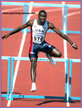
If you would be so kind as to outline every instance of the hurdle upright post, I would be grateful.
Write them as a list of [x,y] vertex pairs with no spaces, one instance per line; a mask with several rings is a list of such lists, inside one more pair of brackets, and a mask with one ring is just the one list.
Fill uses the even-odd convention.
[[26,14],[28,11],[28,5],[26,4],[24,4],[23,11],[24,12],[23,17],[23,24],[27,23],[26,22],[27,15]]
[[67,99],[67,88],[68,76],[68,59],[66,59],[66,63],[65,61],[66,65],[65,72],[65,98],[64,100],[66,103]]
[[71,85],[72,73],[72,66],[73,62],[79,63],[80,61],[80,59],[70,59],[70,63],[69,72],[69,102],[71,102],[71,100],[80,100],[80,97],[71,97]]
[[[67,46],[66,48],[67,44],[66,40],[62,40],[64,41],[64,58],[67,59],[65,63],[65,78],[66,76],[65,81],[65,97],[64,101],[67,102],[68,100],[68,91],[67,93],[68,89],[68,61],[66,51],[67,53]],[[63,33],[67,35],[67,20],[68,8],[65,3],[64,5],[63,3]]]
[[7,83],[7,93],[6,100],[9,100],[9,92],[10,80],[10,66],[11,58],[9,56],[8,61],[8,70]]
[[10,96],[10,100],[13,100],[13,78],[14,66],[14,58],[12,56],[11,61],[12,59],[11,70],[11,91]]
[[71,102],[71,97],[70,99],[71,95],[71,83],[72,71],[72,60],[70,58],[70,62],[69,73],[69,102]]

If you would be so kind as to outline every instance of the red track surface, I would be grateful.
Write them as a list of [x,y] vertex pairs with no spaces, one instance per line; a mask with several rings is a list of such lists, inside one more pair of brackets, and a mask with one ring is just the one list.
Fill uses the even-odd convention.
[[[35,95],[62,96],[64,96],[65,90],[65,68],[64,63],[57,63],[56,66],[52,66],[49,62],[38,62],[37,67],[37,77],[36,81],[37,87],[37,91],[33,93],[31,92],[30,91],[31,86],[30,71],[30,62],[22,61],[20,64],[16,81],[14,92],[14,94]],[[12,101],[10,107],[66,107],[66,103],[61,100],[43,99],[16,99]],[[21,32],[18,33],[13,35],[5,40],[2,40],[1,55],[4,56],[18,56],[19,49],[23,33]],[[81,83],[81,68],[80,63],[75,63],[73,64],[72,83],[72,91],[71,95],[73,96],[80,97]],[[78,50],[74,50],[70,45],[71,44],[67,43],[67,54],[68,58],[75,58],[80,59],[81,57],[81,35],[79,34],[73,34],[69,35],[68,33],[69,38],[73,41],[78,45]],[[2,13],[2,28],[15,28],[21,25],[22,25],[23,20],[23,16],[21,15],[3,15]],[[54,23],[55,26],[61,30],[62,30],[62,20],[63,20],[61,16],[62,16],[62,9],[60,8],[50,8],[46,7],[48,8],[43,8],[48,12],[48,16],[47,20],[53,23]],[[62,58],[64,58],[64,54],[63,39],[56,34],[54,33],[47,33],[46,40],[48,42],[56,47],[61,51],[63,55]],[[81,24],[80,18],[80,14],[76,14],[74,15],[68,16],[68,30],[76,30],[80,31],[80,22]],[[1,73],[1,89],[2,93],[8,92],[7,91],[7,61],[2,61],[1,68],[2,66]],[[23,50],[22,55],[22,56],[27,57],[28,57],[29,46],[30,40],[30,33],[28,33],[26,39]],[[81,104],[80,101],[74,101],[69,105],[72,107],[80,107]],[[2,6],[2,11],[5,10],[9,9],[18,8],[18,6]],[[7,102],[5,98],[1,98],[1,107],[5,107],[7,106]],[[80,11],[80,9],[69,9],[68,14],[75,12]],[[43,9],[42,7],[38,8],[37,7],[33,7],[32,11],[35,12],[39,11],[39,10]],[[67,2],[65,3],[72,4],[80,4],[80,2]],[[39,56],[40,57],[46,57],[44,53],[40,53]],[[2,31],[2,35],[9,33],[9,31]],[[38,17],[38,15],[35,15],[30,18],[33,19],[34,19]],[[46,2],[49,3],[62,3],[60,2]],[[17,12],[21,12],[23,9],[19,10],[17,10]],[[51,11],[54,9],[59,9],[55,11]],[[47,11],[52,10],[49,12]]]

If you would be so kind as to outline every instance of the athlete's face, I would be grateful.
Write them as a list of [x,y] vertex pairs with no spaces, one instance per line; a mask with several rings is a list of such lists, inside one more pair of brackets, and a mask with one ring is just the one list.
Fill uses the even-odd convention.
[[43,24],[45,23],[47,16],[47,14],[43,12],[41,14],[40,12],[39,19],[40,23]]

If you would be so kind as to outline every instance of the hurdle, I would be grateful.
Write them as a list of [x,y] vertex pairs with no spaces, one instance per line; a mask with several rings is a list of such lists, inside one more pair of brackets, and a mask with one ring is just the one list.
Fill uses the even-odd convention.
[[[80,8],[81,6],[80,5],[70,4],[55,4],[41,3],[29,3],[21,2],[23,3],[19,2],[2,2],[2,5],[11,6],[23,6],[23,12],[27,12],[28,11],[28,6],[31,6],[29,5],[40,7],[40,6],[45,7],[55,7],[53,8],[58,7],[64,8],[63,9],[63,29],[61,31],[65,33],[69,34],[68,33],[76,34],[80,34],[80,31],[75,31],[67,30],[67,16],[68,8]],[[12,28],[2,28],[2,31],[11,31],[15,28],[10,29]],[[24,24],[26,20],[25,19],[26,17],[27,16],[23,15],[23,24]],[[31,31],[30,30],[30,29],[26,29],[26,33]],[[55,33],[51,30],[48,30],[49,33]],[[64,31],[64,25],[66,28],[65,32]],[[22,30],[22,34],[24,31],[25,30]],[[65,16],[66,18],[66,23],[65,20]],[[27,8],[27,11],[26,10]]]
[[9,96],[9,92],[10,80],[10,68],[11,62],[11,58],[7,56],[0,58],[3,60],[7,60],[8,62],[8,70],[7,83],[7,95],[6,99],[7,101]]
[[[6,97],[6,100],[13,100],[13,98],[27,98],[42,99],[63,99],[66,103],[67,97],[67,87],[68,73],[68,59],[62,59],[64,58],[58,59],[53,59],[57,62],[62,62],[66,63],[66,67],[65,74],[66,72],[65,77],[65,96],[62,97],[58,96],[43,96],[29,95],[13,95],[13,77],[14,63],[15,60],[25,61],[29,61],[29,58],[27,57],[7,57],[9,56],[5,57],[7,56],[2,56],[2,60],[8,60],[8,76],[6,77],[8,77],[7,81],[8,79],[7,84],[7,94],[2,94],[2,97]],[[50,60],[47,58],[38,58],[38,61],[42,61],[47,62]],[[10,96],[9,98],[9,95],[9,85],[11,89]],[[10,83],[10,72],[11,74],[11,86]],[[11,67],[11,71],[10,69]]]
[[[71,76],[72,72],[72,63],[74,62],[79,63],[80,61],[80,59],[66,59],[60,58],[62,59],[55,59],[57,58],[53,59],[57,62],[62,62],[66,63],[65,78],[65,96],[61,97],[62,96],[45,96],[31,95],[13,95],[13,77],[14,63],[15,60],[25,61],[29,61],[29,58],[27,57],[14,57],[6,56],[2,56],[2,58],[0,59],[4,60],[8,60],[8,69],[7,84],[7,94],[2,94],[2,97],[6,97],[6,100],[13,100],[15,98],[25,98],[40,99],[63,99],[65,103],[66,101],[67,103],[67,83],[69,78],[69,102],[71,102],[71,100],[80,100],[80,97],[71,97],[71,80],[72,74]],[[39,61],[49,62],[49,59],[47,58],[38,58],[38,62]],[[68,74],[68,62],[70,62],[69,73],[69,77]],[[9,85],[11,87],[10,98],[9,95]],[[11,86],[10,83],[10,72],[11,74]],[[11,71],[10,69],[11,67]]]
[[80,100],[80,97],[71,97],[71,85],[72,73],[72,67],[73,63],[80,63],[82,61],[79,59],[70,59],[70,63],[69,72],[69,102],[71,102],[71,100]]

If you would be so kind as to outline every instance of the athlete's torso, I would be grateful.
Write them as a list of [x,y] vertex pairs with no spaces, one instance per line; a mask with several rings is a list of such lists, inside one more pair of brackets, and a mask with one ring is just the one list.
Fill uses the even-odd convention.
[[35,44],[36,43],[40,44],[44,41],[46,33],[48,29],[48,20],[47,22],[46,20],[44,25],[40,25],[37,23],[37,19],[35,19],[32,27],[32,40]]

